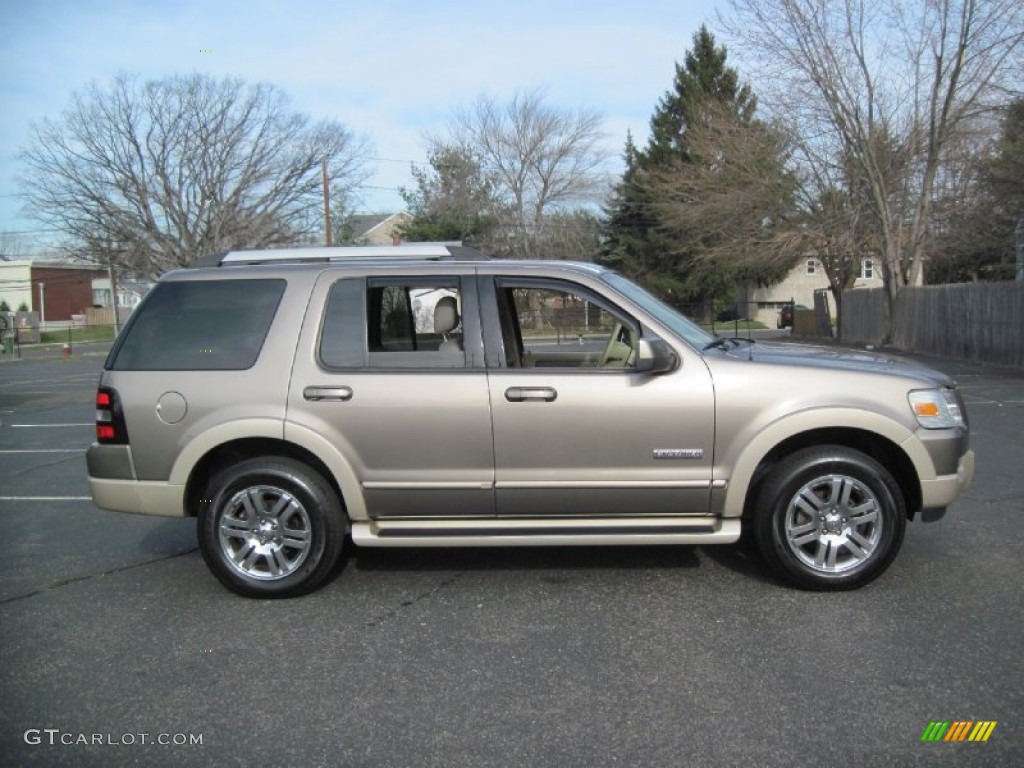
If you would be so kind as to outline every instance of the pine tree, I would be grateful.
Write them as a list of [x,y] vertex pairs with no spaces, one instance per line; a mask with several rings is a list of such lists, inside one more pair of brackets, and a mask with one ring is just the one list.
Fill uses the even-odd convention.
[[676,71],[672,89],[663,96],[651,120],[651,134],[646,152],[640,154],[639,161],[644,168],[663,165],[671,159],[688,160],[687,133],[694,124],[702,119],[705,106],[710,101],[727,106],[742,123],[750,123],[756,108],[756,99],[747,85],[740,86],[737,69],[726,66],[727,52],[725,47],[716,47],[713,36],[703,24],[693,39],[693,50],[686,53],[683,65],[676,64]]
[[657,262],[651,258],[650,237],[656,223],[651,214],[652,209],[647,199],[644,187],[640,182],[639,153],[629,132],[623,156],[626,167],[621,180],[615,187],[609,204],[604,210],[606,218],[603,243],[599,261],[618,270],[632,279],[644,283],[653,288],[652,280],[657,274]]
[[936,201],[936,234],[926,269],[927,282],[932,283],[986,280],[1013,280],[1016,272],[1015,253],[1016,230],[1024,221],[1024,99],[1018,99],[1006,105],[998,137],[993,146],[980,148],[974,158],[968,160],[970,180],[962,190],[957,190]]
[[717,120],[723,113],[740,126],[751,126],[757,102],[749,87],[740,83],[738,71],[726,65],[727,53],[725,47],[716,47],[713,35],[703,25],[693,38],[693,49],[686,52],[683,64],[676,64],[673,84],[659,102],[650,122],[650,137],[645,150],[637,149],[629,137],[625,152],[626,167],[622,180],[616,187],[607,214],[602,261],[624,272],[676,305],[728,295],[734,287],[729,271],[700,265],[697,258],[703,245],[700,232],[686,231],[665,222],[659,214],[659,181],[668,173],[685,172],[686,164],[701,161],[693,156],[690,140],[694,128],[703,128],[713,114]]

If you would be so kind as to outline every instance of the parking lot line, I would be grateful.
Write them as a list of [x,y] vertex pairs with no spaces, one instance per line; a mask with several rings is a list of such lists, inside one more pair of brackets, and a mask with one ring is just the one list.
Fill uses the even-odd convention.
[[92,421],[88,423],[69,423],[47,424],[11,424],[10,427],[29,428],[41,428],[64,427],[75,427],[96,426]]
[[18,386],[28,384],[35,384],[39,383],[52,384],[57,384],[70,381],[76,379],[89,379],[94,380],[98,379],[98,375],[93,373],[86,373],[84,374],[74,374],[62,377],[56,381],[52,378],[42,379],[35,378],[31,379],[22,379],[12,378],[7,382],[11,385]]
[[92,501],[91,496],[0,496],[0,501]]
[[88,449],[85,447],[79,448],[66,448],[44,449],[0,449],[0,454],[12,454],[35,453],[67,453],[84,452]]

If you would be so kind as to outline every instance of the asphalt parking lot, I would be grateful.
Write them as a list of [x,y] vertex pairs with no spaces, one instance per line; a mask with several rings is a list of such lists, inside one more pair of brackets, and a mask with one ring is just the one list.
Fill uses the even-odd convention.
[[[300,600],[259,602],[235,597],[210,576],[196,549],[194,522],[128,516],[97,510],[88,499],[84,452],[92,438],[95,386],[103,357],[84,348],[68,359],[0,363],[0,510],[5,542],[0,578],[0,765],[532,766],[837,765],[1020,765],[1024,754],[1024,642],[1022,631],[1021,523],[1024,516],[1024,372],[929,359],[958,378],[966,393],[978,468],[974,486],[940,523],[910,525],[901,554],[885,577],[860,591],[832,595],[800,592],[782,586],[734,547],[359,551],[326,587]],[[921,742],[930,721],[996,721],[988,742]]]

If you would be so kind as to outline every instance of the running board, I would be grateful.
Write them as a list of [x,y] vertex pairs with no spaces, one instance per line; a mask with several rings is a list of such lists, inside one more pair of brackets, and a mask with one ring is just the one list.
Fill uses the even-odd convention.
[[542,518],[516,519],[496,518],[456,520],[388,520],[354,521],[351,526],[352,541],[357,545],[368,547],[439,547],[653,545],[679,544],[683,545],[728,544],[740,539],[740,519],[723,519],[715,517],[676,517],[600,518]]

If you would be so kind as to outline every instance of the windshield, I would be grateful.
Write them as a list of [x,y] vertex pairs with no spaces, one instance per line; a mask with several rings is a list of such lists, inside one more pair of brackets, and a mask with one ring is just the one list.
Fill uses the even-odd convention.
[[635,303],[678,336],[697,348],[701,348],[715,339],[714,335],[703,329],[674,309],[642,288],[618,273],[609,272],[602,275],[603,280],[620,293]]

